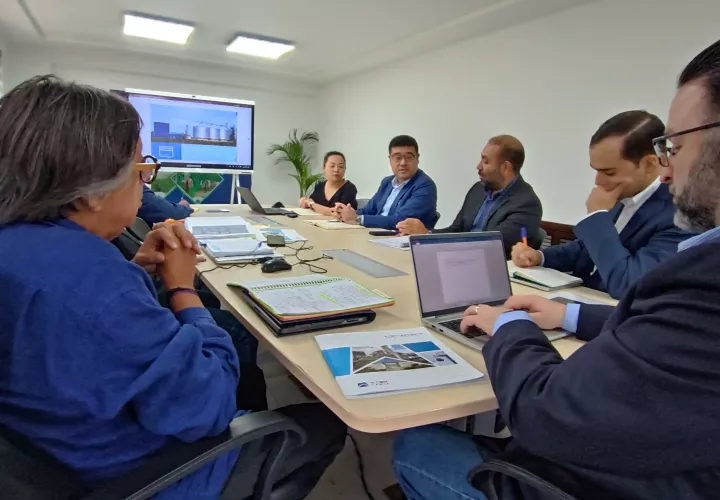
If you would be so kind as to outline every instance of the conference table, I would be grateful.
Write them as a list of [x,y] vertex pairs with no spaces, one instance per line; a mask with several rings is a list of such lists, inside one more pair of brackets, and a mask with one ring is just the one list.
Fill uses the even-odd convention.
[[[227,286],[228,282],[306,275],[311,272],[306,265],[297,265],[290,271],[273,274],[262,274],[259,264],[242,267],[216,268],[216,264],[209,259],[196,267],[202,280],[221,302],[277,359],[296,378],[351,428],[368,433],[382,433],[460,418],[497,409],[497,402],[487,375],[477,382],[394,395],[349,399],[344,396],[331,373],[314,339],[314,335],[333,332],[325,331],[278,338],[241,298],[239,291]],[[251,212],[246,205],[224,205],[220,206],[200,206],[195,217],[240,215],[253,224],[252,218],[265,217],[282,225],[281,229],[296,229],[314,249],[302,252],[302,257],[308,259],[322,256],[322,250],[349,249],[408,274],[399,277],[376,278],[337,260],[324,259],[314,263],[328,271],[328,275],[350,278],[370,289],[377,289],[395,299],[395,306],[378,309],[373,323],[341,329],[342,332],[389,330],[418,327],[421,323],[412,260],[410,252],[372,243],[368,229],[360,226],[356,229],[342,230],[325,230],[303,222],[308,218],[322,219],[322,216],[290,218],[283,216],[262,216]],[[429,331],[482,373],[487,374],[482,354],[449,338]],[[584,344],[571,336],[553,343],[561,355],[568,357]],[[573,288],[572,293],[594,301],[610,304],[616,303],[606,294],[586,288]],[[548,295],[538,290],[513,283],[513,294]],[[219,208],[231,210],[223,214],[208,212]],[[289,247],[280,248],[278,253],[293,254]],[[295,259],[289,258],[287,262],[294,263]]]

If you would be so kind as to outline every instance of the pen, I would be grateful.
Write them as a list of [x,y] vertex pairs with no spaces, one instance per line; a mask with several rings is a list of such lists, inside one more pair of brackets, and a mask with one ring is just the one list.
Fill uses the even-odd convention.
[[528,247],[527,231],[526,227],[521,227],[521,236],[523,244],[527,247]]

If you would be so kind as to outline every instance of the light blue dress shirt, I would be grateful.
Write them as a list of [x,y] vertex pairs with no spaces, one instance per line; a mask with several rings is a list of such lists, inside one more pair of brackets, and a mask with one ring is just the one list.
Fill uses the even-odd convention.
[[[678,252],[680,252],[720,238],[720,226],[683,241],[678,244]],[[580,308],[581,304],[567,304],[562,329],[571,333],[576,333],[579,319]],[[527,313],[523,311],[514,311],[500,315],[494,326],[493,333],[506,323],[517,320],[532,320],[531,316]]]
[[[397,178],[394,177],[391,182],[392,190],[384,205],[380,215],[384,216],[388,216],[391,208],[397,198],[402,190],[409,181],[410,179],[398,184]],[[358,218],[359,225],[363,225],[364,221],[364,216],[360,215]]]
[[409,179],[401,183],[398,183],[397,178],[393,178],[391,183],[392,187],[392,190],[382,210],[380,215],[385,216],[389,215],[390,209],[404,187],[409,181]]

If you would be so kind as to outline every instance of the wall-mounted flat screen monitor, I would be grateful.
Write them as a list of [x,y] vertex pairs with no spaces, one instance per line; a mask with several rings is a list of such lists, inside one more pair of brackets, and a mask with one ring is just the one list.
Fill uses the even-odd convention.
[[237,173],[253,170],[254,114],[254,103],[249,101],[130,89],[112,91],[128,99],[138,112],[143,122],[141,135],[144,155],[153,155],[161,161],[165,168],[184,171],[201,169],[224,173]]

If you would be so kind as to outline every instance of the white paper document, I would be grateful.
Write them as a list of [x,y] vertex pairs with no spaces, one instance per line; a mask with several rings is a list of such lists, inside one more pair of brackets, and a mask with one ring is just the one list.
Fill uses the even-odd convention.
[[409,236],[398,236],[396,237],[390,237],[375,239],[370,240],[370,242],[388,247],[402,250],[409,251]]
[[333,230],[344,230],[361,229],[365,229],[363,226],[359,225],[348,224],[340,221],[334,220],[303,220],[303,222],[313,225],[322,229]]
[[237,237],[239,238],[217,239],[211,239],[204,242],[205,247],[209,253],[216,257],[251,256],[266,256],[273,253],[273,249],[269,247],[264,243],[254,238],[247,238]]
[[203,240],[221,238],[226,238],[250,234],[249,225],[244,218],[235,216],[227,217],[220,216],[218,217],[192,217],[185,219],[185,227],[199,240]]
[[331,371],[345,396],[349,398],[396,394],[476,381],[484,377],[481,373],[423,328],[412,329],[318,335],[315,339]]
[[293,212],[299,215],[300,216],[315,216],[320,215],[311,209],[299,208],[286,208],[287,211]]

